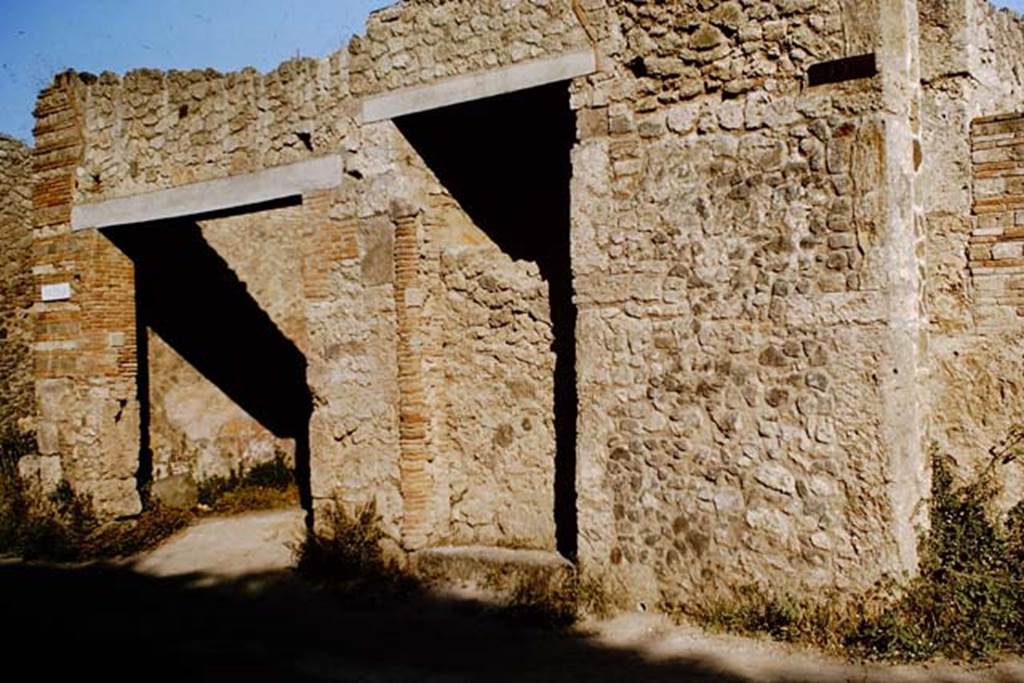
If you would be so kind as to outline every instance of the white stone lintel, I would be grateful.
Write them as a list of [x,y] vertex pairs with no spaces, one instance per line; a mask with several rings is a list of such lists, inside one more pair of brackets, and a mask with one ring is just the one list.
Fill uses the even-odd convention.
[[330,189],[340,185],[343,172],[342,158],[338,155],[329,155],[291,164],[274,167],[254,172],[92,203],[72,206],[71,225],[73,231],[139,223],[198,215],[248,206],[297,196],[310,191]]
[[495,96],[588,75],[597,71],[597,60],[593,49],[584,49],[552,57],[525,62],[482,72],[447,78],[431,84],[411,87],[365,98],[362,103],[362,119],[364,123],[371,123],[461,103]]

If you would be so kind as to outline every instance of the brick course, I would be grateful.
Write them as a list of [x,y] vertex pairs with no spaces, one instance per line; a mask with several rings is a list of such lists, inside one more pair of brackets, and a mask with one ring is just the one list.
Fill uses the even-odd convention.
[[971,156],[973,175],[973,205],[974,227],[968,243],[968,261],[974,289],[977,320],[980,328],[1002,328],[1010,320],[1024,317],[1024,113],[1006,113],[974,119],[971,125]]

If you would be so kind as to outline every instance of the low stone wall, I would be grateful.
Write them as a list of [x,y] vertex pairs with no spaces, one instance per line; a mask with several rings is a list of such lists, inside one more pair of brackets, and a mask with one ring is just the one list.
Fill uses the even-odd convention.
[[0,260],[0,432],[30,427],[26,420],[34,415],[34,376],[30,345],[31,337],[29,310],[35,297],[32,274],[31,189],[30,150],[17,140],[0,135],[0,252],[3,256]]

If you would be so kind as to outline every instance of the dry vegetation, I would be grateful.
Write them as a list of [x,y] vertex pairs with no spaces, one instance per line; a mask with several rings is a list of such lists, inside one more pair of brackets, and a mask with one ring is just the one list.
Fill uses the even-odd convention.
[[284,455],[278,452],[272,461],[258,464],[249,469],[232,472],[228,477],[213,477],[202,482],[199,487],[199,503],[208,511],[219,514],[234,514],[249,511],[293,507],[299,505],[299,495],[294,472],[289,466]]
[[8,432],[0,436],[0,553],[13,554],[28,559],[75,561],[130,556],[153,546],[190,523],[191,513],[156,506],[152,506],[135,519],[104,524],[98,522],[89,499],[75,492],[67,482],[62,482],[50,495],[43,495],[25,485],[18,475],[18,460],[35,449],[33,435]]
[[[385,557],[380,543],[383,538],[376,508],[373,504],[359,508],[354,514],[347,513],[343,505],[336,503],[322,514],[322,532],[309,531],[304,541],[295,549],[298,572],[309,580],[345,594],[374,599],[382,597],[408,594],[421,589],[420,583],[396,562]],[[552,581],[542,575],[533,574],[520,580],[499,608],[506,615],[518,621],[538,626],[559,628],[570,626],[583,616],[606,616],[610,610],[609,596],[600,582],[574,574],[565,579]]]
[[[904,587],[887,582],[853,601],[838,594],[812,598],[775,592],[760,586],[744,586],[728,595],[674,610],[710,628],[745,634],[766,634],[779,640],[809,643],[835,653],[861,658],[903,661],[919,661],[939,657],[955,660],[982,660],[1005,654],[1024,654],[1024,506],[1017,505],[1002,525],[993,522],[989,507],[997,490],[993,467],[988,468],[973,482],[956,487],[947,459],[933,455],[933,488],[931,506],[931,530],[922,547],[921,574]],[[999,455],[1005,463],[1016,458]]]

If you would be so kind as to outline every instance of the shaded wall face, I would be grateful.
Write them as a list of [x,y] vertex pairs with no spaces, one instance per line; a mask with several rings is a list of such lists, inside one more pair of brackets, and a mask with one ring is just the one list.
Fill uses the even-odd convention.
[[[214,476],[223,476],[272,459],[280,452],[294,466],[295,435],[273,424],[266,426],[237,402],[178,351],[148,324],[149,344],[150,447],[153,454],[153,480],[173,475],[188,475],[200,482]],[[236,217],[203,221],[200,225],[201,238],[224,262],[224,267],[232,271],[253,301],[267,315],[268,327],[255,328],[238,325],[231,346],[235,354],[250,361],[249,373],[264,373],[269,365],[284,366],[294,359],[264,356],[265,336],[272,325],[296,348],[304,343],[306,332],[301,273],[302,263],[301,207],[290,207]],[[224,334],[229,331],[194,314],[186,319],[196,337]],[[175,269],[179,277],[166,284],[172,288],[191,277],[194,267],[186,250]],[[225,321],[236,320],[237,310],[212,310],[207,312]],[[295,369],[304,381],[304,368]],[[177,287],[184,294],[188,287]]]
[[[299,471],[300,491],[308,479],[308,426],[313,402],[306,381],[307,361],[297,345],[305,342],[304,309],[301,296],[301,206],[212,221],[204,227],[188,219],[106,229],[102,234],[131,259],[134,269],[134,303],[139,362],[136,379],[140,418],[137,484],[145,494],[151,484],[174,475],[198,483],[215,476],[226,476],[272,459],[279,450]],[[260,236],[275,248],[260,258]],[[278,323],[287,324],[294,339],[285,336]],[[278,314],[276,321],[263,306]]]
[[34,283],[31,271],[31,182],[29,149],[19,142],[0,136],[0,359],[0,432],[24,428],[23,420],[32,416],[34,412],[33,366],[30,347],[31,332],[28,311],[34,299]]

